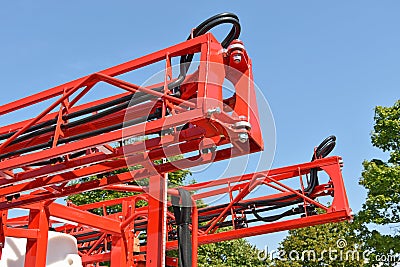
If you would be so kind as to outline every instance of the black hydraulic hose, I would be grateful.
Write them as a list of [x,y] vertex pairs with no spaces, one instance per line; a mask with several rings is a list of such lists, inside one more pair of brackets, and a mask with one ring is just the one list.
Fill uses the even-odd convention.
[[45,144],[41,144],[24,148],[17,150],[9,152],[4,154],[0,154],[0,160],[6,158],[16,155],[26,153],[37,150],[42,149],[44,149],[48,147],[49,145],[49,143],[43,143]]
[[[63,120],[67,120],[75,118],[84,115],[95,112],[123,103],[124,104],[128,104],[129,102],[129,106],[131,106],[156,98],[156,96],[152,95],[142,92],[136,92],[134,95],[130,94],[120,98],[101,104],[91,107],[65,115],[63,116]],[[157,88],[153,88],[152,90],[159,93],[163,91],[163,87],[159,87]]]
[[[57,163],[62,162],[64,161],[63,157],[58,157],[48,160],[39,162],[29,165],[30,167],[37,166],[43,166]],[[86,154],[86,151],[84,150],[69,155],[69,159],[73,159],[84,155]]]
[[[315,206],[311,205],[307,206],[305,211],[303,204],[299,206],[286,211],[282,213],[264,217],[258,213],[289,206],[295,204],[293,200],[293,202],[289,202],[284,204],[279,204],[278,206],[274,206],[261,209],[257,209],[254,205],[249,212],[247,209],[242,212],[245,214],[253,214],[256,219],[251,219],[243,218],[241,222],[245,225],[249,223],[260,222],[258,221],[271,222],[276,221],[285,217],[301,214],[307,213],[308,214],[315,214]],[[213,219],[220,214],[214,214],[216,215],[199,216],[199,223],[209,221]],[[233,222],[230,220],[228,221],[220,222],[215,226],[220,227],[231,226]],[[209,225],[203,225],[198,228],[205,229],[209,227]],[[235,210],[235,212],[241,211],[244,209],[240,208]],[[302,200],[298,200],[297,203],[303,202]]]
[[[85,118],[67,123],[62,125],[62,129],[65,129],[88,123],[119,111],[124,109],[132,105],[135,105],[142,102],[156,98],[155,96],[151,95],[145,95],[131,101],[132,102],[127,101],[119,105]],[[12,142],[11,141],[11,145],[21,142],[40,135],[54,131],[56,126],[47,127],[27,134],[22,135]],[[71,118],[76,117],[74,113],[71,113]],[[129,100],[130,98],[133,96],[129,96]]]
[[[192,267],[192,248],[191,237],[190,233],[189,224],[191,220],[191,216],[192,202],[190,193],[182,188],[178,188],[179,196],[172,196],[172,199],[171,199],[173,207],[175,219],[177,225],[178,247],[178,251],[179,267]],[[179,203],[181,199],[181,206]]]
[[[300,199],[299,199],[295,201],[286,202],[282,202],[276,203],[276,205],[264,207],[265,208],[259,208],[255,211],[257,212],[261,212],[270,211],[274,210],[293,205],[294,204],[302,203],[304,201]],[[249,205],[248,205],[240,207],[234,208],[234,212],[237,212],[245,214],[253,214],[253,210],[254,206],[249,210],[248,211]],[[199,223],[201,223],[209,221],[219,216],[221,214],[217,213],[216,213],[214,214],[199,216]],[[215,209],[215,206],[211,207],[207,207],[210,208],[208,211]],[[199,209],[199,214],[205,212],[201,209]]]
[[69,137],[65,138],[59,140],[57,144],[62,144],[86,138],[98,135],[113,131],[134,125],[158,118],[159,116],[158,112],[153,113],[148,116],[145,116],[133,119],[132,120],[110,126],[92,131]]
[[336,136],[332,135],[322,141],[320,145],[316,148],[316,151],[312,158],[312,162],[313,161],[316,159],[323,158],[330,154],[331,152],[334,148],[336,144]]
[[302,214],[306,212],[312,212],[314,211],[314,207],[312,206],[313,207],[308,206],[305,210],[304,206],[300,206],[302,205],[299,206],[291,209],[280,214],[264,217],[258,214],[259,210],[258,212],[255,207],[252,208],[252,212],[253,214],[259,221],[270,222],[276,221],[282,218],[295,215]]
[[[249,219],[243,219],[243,223],[245,224],[263,221],[266,222],[273,222],[285,217],[304,213],[304,208],[303,211],[302,211],[297,208],[293,208],[293,209],[283,212],[283,213],[270,216],[266,217],[263,217],[257,213],[258,211],[251,212],[255,215],[255,219],[247,220]],[[231,219],[226,221],[220,222],[216,224],[216,227],[225,227],[230,226],[234,223]],[[198,229],[206,229],[210,226],[208,225],[203,225],[198,227],[200,228]]]
[[81,238],[79,237],[84,237],[97,234],[100,236],[102,233],[99,231],[92,231],[90,232],[80,233],[76,234],[74,233],[70,233],[77,239]]
[[[121,123],[110,126],[92,131],[69,137],[61,139],[59,139],[58,144],[62,144],[71,142],[79,140],[102,134],[108,132],[115,131],[113,130],[121,129],[124,125],[125,124],[130,123],[128,122],[124,123]],[[140,122],[145,121],[145,117],[143,117],[142,116],[143,120],[135,119],[135,122]]]
[[96,237],[93,237],[81,240],[77,240],[77,244],[80,244],[89,242],[94,241],[99,239],[99,236],[94,236]]
[[[222,47],[227,48],[230,43],[234,40],[239,38],[241,27],[239,22],[239,18],[234,13],[224,12],[226,13],[221,13],[213,16],[209,18],[197,26],[193,31],[193,36],[196,37],[204,34],[213,28],[219,25],[227,23],[233,25],[231,30],[225,38],[221,43]],[[189,35],[188,39],[192,38]]]
[[[239,18],[233,13],[220,13],[206,20],[200,24],[194,29],[192,33],[187,39],[188,40],[192,38],[197,37],[206,33],[216,26],[223,24],[231,24],[233,25],[229,33],[221,43],[222,48],[227,48],[232,41],[239,38],[241,27],[239,22]],[[173,82],[171,88],[178,86],[183,82],[185,78],[191,62],[193,60],[194,54],[189,54],[181,56],[180,61],[180,73],[176,81]]]
[[[328,137],[318,146],[313,155],[312,160],[313,161],[317,159],[326,157],[334,148],[336,143],[336,137],[332,135]],[[304,190],[305,195],[310,195],[314,189],[319,183],[318,178],[318,168],[314,168],[310,170],[310,181],[308,185]],[[293,198],[298,198],[296,194],[292,194],[283,197],[267,200],[256,201],[249,204],[270,205],[274,203],[282,201]],[[246,206],[250,203],[245,203]],[[293,204],[296,203],[294,199]],[[300,189],[299,192],[303,192]],[[287,203],[292,203],[291,201]]]
[[[108,108],[119,104],[128,102],[132,99],[132,95],[130,93],[129,95],[110,101],[106,103],[100,104],[95,106],[89,107],[85,109],[68,114],[67,114],[63,116],[63,120],[69,120],[80,116],[99,111],[100,110]],[[145,94],[144,93],[139,92],[135,93],[135,97],[140,97]]]
[[76,126],[83,125],[93,121],[104,117],[125,109],[129,107],[129,102],[124,102],[126,103],[123,103],[114,107],[110,108],[106,110],[93,115],[89,117],[87,117],[74,121],[62,125],[61,127],[64,131],[64,129],[72,128]]
[[[10,145],[29,139],[48,132],[54,131],[55,127],[55,123],[57,122],[57,117],[48,121],[43,122],[28,128],[22,136],[13,141]],[[123,104],[119,106],[129,106],[129,101],[132,97],[132,95],[129,95],[115,100],[119,101],[113,101],[112,100],[113,104],[110,102],[95,106],[65,115],[63,116],[63,120],[67,120],[81,116],[90,113],[95,112],[108,107],[118,104],[123,103]],[[10,137],[16,133],[16,131],[1,135],[0,136],[0,140],[2,140]],[[99,118],[102,115],[100,114],[107,115],[112,113],[105,113],[101,112],[85,119],[91,118],[94,120]],[[68,125],[69,128],[74,126]],[[140,100],[146,101],[141,98]],[[132,103],[133,105],[136,103]]]
[[[94,112],[125,102],[128,102],[132,97],[132,95],[128,95],[105,103],[94,106],[78,111],[68,114],[67,114],[63,116],[63,120],[68,120],[74,118]],[[32,126],[25,131],[25,134],[28,133],[35,131],[44,127],[50,126],[56,123],[57,122],[57,118],[52,119]],[[0,135],[0,140],[2,140],[10,137],[16,133],[16,131]]]
[[[90,249],[94,249],[96,251],[101,248],[104,248],[104,245],[102,244],[98,244],[97,246],[93,248],[93,246],[78,247],[78,250],[81,251],[89,250]],[[106,249],[109,251],[112,247],[112,243],[108,241]]]
[[[138,118],[125,122],[92,131],[69,137],[58,140],[57,144],[62,144],[94,136],[98,135],[130,126],[144,122],[148,120],[151,120],[160,116],[156,113],[146,116]],[[24,148],[6,153],[0,155],[0,160],[9,157],[20,154],[31,152],[36,150],[49,148],[53,144],[51,139],[49,142],[29,147]]]
[[[57,119],[55,118],[35,125],[29,128],[24,132],[27,133],[46,127],[55,124],[57,121]],[[10,137],[16,133],[16,131],[15,131],[0,135],[0,140],[2,140],[6,139]]]

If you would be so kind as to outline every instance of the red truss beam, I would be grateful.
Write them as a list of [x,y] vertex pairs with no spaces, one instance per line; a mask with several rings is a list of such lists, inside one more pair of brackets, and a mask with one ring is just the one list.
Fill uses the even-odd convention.
[[[15,111],[21,111],[35,104],[50,100],[54,101],[35,118],[0,126],[0,209],[4,215],[1,223],[5,228],[0,232],[10,236],[29,237],[28,248],[33,254],[25,259],[28,265],[44,266],[45,254],[43,250],[47,243],[38,239],[38,231],[45,231],[44,222],[53,223],[49,216],[73,222],[87,229],[98,227],[102,233],[97,241],[84,243],[95,246],[85,252],[90,254],[107,253],[107,242],[114,247],[108,256],[121,267],[126,256],[132,252],[124,242],[132,240],[132,236],[126,236],[121,229],[131,225],[112,216],[99,218],[92,214],[73,207],[64,207],[51,202],[55,199],[86,191],[130,182],[148,177],[158,177],[173,171],[259,151],[263,149],[251,68],[251,61],[245,50],[240,50],[244,60],[237,62],[232,60],[231,48],[221,53],[222,47],[210,33],[198,37],[123,64],[103,70],[0,107],[0,115],[11,114]],[[145,87],[123,80],[119,76],[160,61],[165,61],[165,82]],[[167,86],[177,80],[172,78],[171,59],[198,52],[201,61],[197,70],[186,74],[186,80],[179,85],[179,95]],[[89,91],[95,90],[98,83],[122,89],[122,93],[78,105]],[[7,209],[22,208],[31,210],[31,215],[25,220],[21,218],[7,221]],[[235,86],[235,96],[223,100],[222,89],[224,79],[230,80]],[[151,199],[150,206],[157,205],[162,212],[152,212],[145,216],[156,223],[158,215],[162,222],[166,207]],[[135,166],[138,170],[111,175],[112,171]],[[126,208],[122,218],[133,218],[138,215]],[[146,140],[129,144],[124,141],[136,137],[146,137]],[[160,164],[155,161],[181,156],[177,161]],[[101,179],[82,182],[82,178],[102,175]],[[155,233],[155,245],[162,241],[162,235]],[[152,266],[163,264],[164,259],[159,257]],[[29,225],[29,229],[19,228],[21,221]],[[166,229],[153,225],[158,229],[166,235]],[[136,260],[130,257],[127,262],[131,264]],[[159,253],[151,250],[149,256]],[[153,188],[155,194],[161,189]],[[113,142],[121,142],[116,147]]]
[[[332,157],[282,168],[175,188],[167,188],[168,173],[264,150],[252,73],[252,63],[240,40],[234,40],[226,50],[211,34],[207,33],[168,48],[86,76],[0,107],[0,115],[13,115],[15,111],[24,111],[32,105],[49,100],[54,101],[35,117],[0,126],[0,244],[4,244],[6,236],[27,238],[25,266],[45,267],[46,263],[47,235],[50,227],[56,226],[55,231],[69,233],[77,238],[80,255],[86,267],[104,261],[111,261],[111,266],[177,266],[177,259],[166,257],[164,252],[177,248],[178,224],[187,226],[191,234],[189,242],[192,248],[192,267],[197,266],[197,245],[307,226],[350,219],[351,215],[341,174],[339,157]],[[97,189],[103,189],[137,193],[133,196],[79,206],[71,204],[66,206],[55,203],[55,199]],[[121,76],[158,62],[164,62],[164,82],[143,86],[124,80]],[[198,53],[200,60],[197,70],[185,75],[183,81],[176,85],[181,77],[172,72],[171,59]],[[167,201],[167,195],[191,203],[190,222],[177,223],[181,219],[171,212],[172,203]],[[122,90],[118,94],[84,103],[86,93],[96,89],[99,83]],[[202,208],[196,206],[196,201],[226,195],[230,201]],[[8,219],[8,211],[16,208],[29,209],[29,216]],[[234,95],[224,99],[222,92],[225,78],[234,84]],[[273,194],[261,194],[257,197],[249,197],[255,190],[269,187],[277,191]],[[325,183],[314,183],[316,171],[325,172],[329,178]],[[129,185],[135,182],[149,177],[150,185],[143,187]],[[317,201],[320,196],[331,196],[331,207]],[[120,205],[122,211],[107,215],[107,207]],[[297,188],[288,187],[287,182],[294,179],[300,183]],[[90,213],[94,209],[103,210],[103,216]],[[325,210],[323,214],[315,214],[315,207]],[[148,204],[140,208],[137,204],[139,200]],[[188,190],[191,194],[188,200],[183,197]],[[232,226],[231,230],[219,231],[227,226]]]
[[[0,128],[4,142],[0,144],[0,195],[6,197],[22,193],[20,200],[0,205],[4,208],[16,207],[33,199],[44,200],[59,197],[65,190],[64,186],[55,188],[57,184],[110,171],[127,166],[122,157],[127,157],[132,162],[137,164],[145,162],[152,165],[154,161],[163,157],[170,157],[210,147],[216,147],[230,143],[234,145],[230,153],[218,152],[218,161],[240,154],[235,151],[237,146],[244,154],[262,150],[262,143],[258,120],[254,89],[252,83],[240,84],[238,77],[252,81],[251,62],[245,53],[247,63],[233,65],[220,53],[221,47],[210,33],[129,62],[87,76],[46,91],[0,107],[0,114],[5,114],[59,96],[57,100],[35,118]],[[170,66],[171,57],[184,55],[189,52],[199,54],[204,61],[195,73],[187,75],[188,84],[181,84],[182,98],[171,96],[167,93],[155,90],[160,84],[154,85],[147,88],[129,83],[115,77],[141,67],[163,60],[167,62],[166,67]],[[76,113],[82,114],[81,118],[85,121],[85,110],[112,102],[130,95],[134,96],[139,93],[145,98],[144,102],[131,107],[126,107],[92,120],[88,123],[80,124],[69,121],[70,116],[76,118]],[[72,106],[86,93],[95,89],[95,85],[101,81],[129,92],[76,106]],[[107,153],[92,151],[124,138],[146,135],[163,131],[163,129],[176,129],[167,136],[148,139],[142,144],[112,149]],[[230,106],[223,106],[222,90],[223,76],[236,82],[236,97],[233,102],[241,102]],[[164,115],[158,119],[131,125],[125,120],[138,119],[148,116],[157,107],[172,108],[172,115]],[[238,141],[239,133],[245,133],[250,137],[245,146]],[[235,124],[244,120],[251,128],[234,128]],[[44,189],[48,191],[47,198],[43,196],[43,191],[26,194],[34,189]],[[226,72],[222,66],[236,67],[236,73]],[[177,127],[191,124],[188,129],[181,132]],[[127,151],[131,154],[144,153],[143,156],[134,156],[130,159]],[[72,157],[73,153],[86,153],[76,159]],[[72,170],[84,166],[90,166],[87,170]],[[196,164],[204,163],[200,154]],[[68,99],[76,92],[82,91],[73,99]],[[60,112],[51,112],[55,107],[59,107]],[[232,109],[241,113],[228,114]],[[117,127],[125,122],[127,127]],[[153,166],[154,170],[163,166]],[[85,190],[95,189],[87,186]],[[217,79],[208,77],[222,77]],[[192,84],[196,84],[195,91]]]
[[[193,192],[192,199],[206,202],[208,198],[228,195],[232,195],[230,202],[221,203],[198,209],[193,207],[192,222],[202,222],[201,227],[194,231],[199,226],[191,225],[194,247],[205,244],[269,233],[332,222],[337,222],[351,219],[352,215],[348,203],[341,172],[341,157],[330,157],[306,163],[208,182],[200,183],[182,187],[183,189]],[[155,252],[161,249],[151,250],[149,246],[139,244],[138,237],[140,233],[146,233],[147,243],[157,240],[158,235],[152,236],[158,231],[151,231],[149,227],[158,225],[150,222],[149,218],[155,219],[154,214],[161,208],[156,206],[163,203],[152,200],[149,194],[154,195],[160,188],[157,183],[150,183],[150,187],[143,187],[127,185],[106,186],[106,189],[128,192],[136,192],[138,195],[79,206],[72,206],[66,207],[55,203],[45,204],[46,210],[53,218],[60,218],[70,222],[56,228],[56,230],[69,233],[77,237],[83,262],[90,263],[105,261],[118,257],[119,261],[132,262],[132,266],[138,266],[147,259],[136,252]],[[263,208],[265,201],[289,195],[297,201],[283,209],[291,210],[304,208],[301,212],[285,217],[277,218],[267,222],[260,220],[251,212],[253,204],[258,209]],[[326,181],[322,182],[309,193],[302,191],[302,185],[313,168],[327,174]],[[177,241],[173,238],[175,216],[168,212],[164,225],[168,237],[165,250],[177,249]],[[9,226],[5,230],[6,236],[19,236],[27,230],[18,228],[18,224],[23,227],[26,217],[8,219]],[[122,213],[100,216],[85,211],[93,209],[116,205],[122,204]],[[275,194],[261,195],[254,197],[247,196],[254,191],[263,192],[263,187],[269,187],[277,189]],[[263,211],[263,218],[270,218],[280,213],[280,209]],[[331,197],[330,206],[316,201],[321,196]],[[38,211],[43,204],[30,204],[22,207]],[[136,204],[138,200],[144,200],[150,204],[144,207],[138,208]],[[325,212],[320,214],[314,213],[312,207],[321,207]],[[298,188],[293,188],[286,185],[292,181],[298,181]],[[234,227],[229,230],[220,232],[216,229],[230,225]],[[178,194],[176,189],[168,189],[168,194],[173,195]],[[132,252],[120,251],[122,247],[130,248]],[[113,256],[113,249],[118,249],[118,256]],[[161,183],[163,177],[155,175]],[[239,225],[234,219],[243,221]],[[35,237],[34,231],[30,236]],[[126,237],[127,232],[132,235]],[[111,249],[107,244],[112,244]],[[168,201],[167,205],[172,206]]]

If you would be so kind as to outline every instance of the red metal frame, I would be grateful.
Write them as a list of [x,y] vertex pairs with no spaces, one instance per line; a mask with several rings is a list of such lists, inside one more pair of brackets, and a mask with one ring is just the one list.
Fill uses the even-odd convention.
[[[167,195],[178,195],[177,189],[167,189],[167,175],[171,172],[263,150],[256,97],[253,84],[251,61],[244,49],[239,50],[243,60],[234,62],[230,48],[224,50],[212,34],[206,34],[148,55],[61,85],[0,107],[0,115],[9,114],[43,101],[56,98],[53,103],[36,117],[0,127],[0,136],[4,140],[0,145],[0,243],[4,244],[5,236],[28,238],[25,266],[45,267],[46,261],[48,227],[65,222],[55,230],[73,234],[78,240],[79,252],[86,267],[104,261],[110,261],[112,266],[177,266],[177,259],[165,257],[165,251],[177,248],[177,241],[173,239],[175,217],[168,209]],[[230,195],[230,201],[223,206],[210,206],[205,210],[192,206],[192,266],[197,266],[197,249],[198,245],[347,219],[351,217],[340,169],[339,157],[331,157],[288,167],[186,186],[182,188],[193,192],[192,202],[226,194]],[[245,219],[252,209],[245,204],[258,200],[265,200],[289,195],[291,199],[300,200],[305,209],[305,217],[266,223],[240,228],[233,222],[237,219]],[[136,192],[135,196],[80,206],[56,204],[55,199],[96,189]],[[197,52],[200,56],[199,68],[186,76],[185,82],[180,85],[180,96],[173,95],[167,86],[172,80],[171,58]],[[146,87],[133,84],[116,77],[160,61],[165,61],[164,82]],[[70,115],[129,96],[146,96],[146,100],[94,118],[85,123],[72,125],[79,119],[83,120],[89,115],[81,115],[74,119],[68,119]],[[77,105],[80,100],[100,82],[122,89],[124,93]],[[314,188],[311,194],[304,193],[303,176],[308,175],[313,167],[328,174],[329,181]],[[117,205],[122,205],[122,212],[100,216],[90,213],[91,209]],[[278,193],[254,198],[247,196],[257,188],[264,186],[278,189]],[[222,96],[222,86],[226,78],[235,86],[235,94],[226,100]],[[15,208],[29,209],[29,217],[8,218],[8,211]],[[149,187],[131,186],[126,183],[150,177]],[[307,209],[311,204],[325,210],[324,214],[315,215],[307,214]],[[300,178],[299,190],[286,186],[285,182],[294,177]],[[327,207],[314,200],[322,196],[332,196],[331,206]],[[123,140],[146,135],[145,140],[126,144]],[[146,231],[146,244],[139,244],[139,233]],[[112,174],[113,171],[136,166],[135,170]],[[216,231],[230,222],[233,227],[227,231]],[[137,200],[147,201],[148,206],[137,208]],[[158,163],[160,159],[173,158],[179,155],[180,159]],[[162,114],[150,120],[149,115],[154,115],[159,108]],[[98,179],[83,181],[78,179],[96,176]],[[120,141],[122,146],[111,146],[115,141]]]

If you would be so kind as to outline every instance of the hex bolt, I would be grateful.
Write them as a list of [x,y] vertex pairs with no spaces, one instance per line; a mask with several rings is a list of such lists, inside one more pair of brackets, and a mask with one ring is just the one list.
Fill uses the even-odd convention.
[[239,63],[241,62],[242,58],[243,57],[239,54],[234,54],[233,57],[234,62],[238,64]]
[[207,114],[209,117],[213,115],[215,113],[219,114],[220,112],[221,114],[221,110],[220,107],[215,107],[217,108],[209,109],[208,108]]
[[344,162],[341,158],[339,161],[339,165],[341,169],[342,169],[344,165]]
[[243,143],[247,142],[249,138],[248,134],[246,133],[239,133],[238,137],[240,142]]

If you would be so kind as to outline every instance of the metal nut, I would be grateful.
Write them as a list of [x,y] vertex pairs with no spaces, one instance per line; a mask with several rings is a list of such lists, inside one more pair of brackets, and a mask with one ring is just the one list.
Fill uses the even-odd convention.
[[221,114],[221,110],[220,107],[217,107],[213,109],[208,109],[207,114],[209,117],[213,115],[215,113],[219,114],[220,112]]
[[243,129],[250,130],[251,128],[251,124],[249,122],[245,121],[241,121],[237,122],[231,126],[235,129]]
[[246,143],[248,141],[249,137],[247,133],[239,133],[238,137],[240,142],[242,143]]
[[238,64],[239,63],[241,62],[242,58],[243,57],[239,54],[234,54],[232,58],[233,58],[234,62]]

